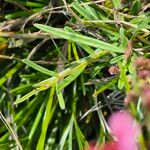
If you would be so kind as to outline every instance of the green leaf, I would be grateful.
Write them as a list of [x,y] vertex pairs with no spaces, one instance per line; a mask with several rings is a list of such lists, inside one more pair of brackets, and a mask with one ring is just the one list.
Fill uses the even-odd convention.
[[55,89],[53,86],[50,90],[49,92],[48,90],[47,98],[46,96],[47,101],[45,113],[43,118],[42,131],[39,139],[38,142],[36,149],[37,150],[42,150],[44,149],[44,145],[46,137],[48,127],[50,120],[52,116],[51,117],[52,111],[52,107],[53,99],[55,91]]
[[29,91],[33,89],[32,88],[33,83],[28,83],[30,84],[21,84],[17,87],[11,90],[10,92],[14,95],[16,95],[22,93],[28,93],[25,91]]
[[55,28],[40,24],[34,24],[34,26],[42,30],[51,34],[53,34],[60,37],[64,39],[71,40],[75,42],[80,43],[94,47],[103,49],[108,50],[112,52],[123,53],[124,50],[120,47],[115,46],[106,42],[101,41],[93,38],[81,35],[76,33],[72,33],[67,31],[63,31],[65,30]]
[[110,60],[110,64],[114,64],[119,61],[123,59],[124,57],[124,55],[119,55],[121,56],[116,56]]
[[83,50],[89,54],[92,54],[94,51],[91,47],[83,44],[78,44]]
[[139,12],[141,8],[141,1],[139,0],[135,0],[132,5],[130,10],[130,14],[134,15],[138,15]]
[[120,8],[121,4],[121,0],[112,0],[115,8]]
[[74,72],[70,75],[64,79],[59,83],[57,88],[58,92],[59,92],[68,85],[80,75],[83,70],[84,70],[85,66],[83,66],[80,68],[75,72]]
[[[71,118],[69,122],[69,123],[62,136],[61,136],[61,140],[60,140],[60,150],[63,150],[66,141],[69,133],[71,134],[70,132],[72,132],[71,130],[72,130],[73,127],[73,116]],[[68,143],[70,146],[72,150],[72,147],[70,142]],[[71,136],[71,135],[70,135]],[[71,138],[71,137],[70,138]]]
[[72,3],[72,7],[82,15],[82,16],[88,20],[90,20],[94,19],[94,18],[88,10],[83,8],[80,3],[74,2]]
[[124,83],[122,79],[120,78],[119,77],[118,83],[118,87],[121,91],[123,89],[124,85]]
[[31,140],[36,130],[41,118],[42,117],[45,106],[45,103],[43,103],[42,106],[41,106],[39,111],[33,124],[28,138],[30,139],[28,140]]
[[128,40],[125,35],[125,30],[122,26],[120,29],[120,37],[121,45],[123,49],[126,49],[128,42]]
[[23,62],[30,67],[31,67],[36,70],[40,72],[49,76],[56,76],[57,74],[57,73],[49,70],[45,68],[40,66],[29,60],[25,59],[23,59],[22,62]]
[[100,93],[109,88],[113,86],[117,81],[117,79],[115,78],[105,84],[102,85],[98,90],[94,92],[93,97],[97,97]]
[[73,119],[70,125],[69,133],[68,146],[68,150],[71,150],[72,148],[72,143],[73,129]]
[[11,69],[1,78],[0,79],[0,86],[4,84],[8,79],[9,78],[13,76],[13,74],[15,74],[22,66],[21,62],[20,64],[19,62],[15,67]]
[[14,103],[14,105],[24,102],[26,100],[37,93],[38,93],[38,90],[34,89],[34,90],[25,95],[19,99],[17,99]]
[[75,117],[74,118],[74,119],[75,132],[76,132],[77,139],[79,150],[82,150],[86,147],[84,146],[88,146],[88,144],[85,138],[78,125]]
[[130,83],[129,85],[128,79],[126,74],[127,70],[127,66],[123,64],[120,62],[118,62],[118,64],[120,71],[120,78],[118,82],[118,88],[121,89],[124,87],[125,87],[127,93],[128,91],[129,93],[130,87]]
[[56,84],[56,92],[59,103],[59,105],[61,109],[65,109],[65,104],[62,92],[60,91],[58,91],[58,86]]
[[95,9],[94,9],[88,5],[84,5],[84,7],[87,12],[87,14],[90,14],[93,20],[99,20],[100,18],[98,14]]

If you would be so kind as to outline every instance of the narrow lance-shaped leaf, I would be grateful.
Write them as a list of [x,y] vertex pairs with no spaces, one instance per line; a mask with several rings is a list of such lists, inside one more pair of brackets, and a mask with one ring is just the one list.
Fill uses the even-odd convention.
[[83,150],[85,146],[88,146],[88,144],[85,138],[85,137],[81,131],[78,125],[75,117],[73,117],[74,119],[74,123],[76,135],[77,139],[78,145],[79,150]]
[[68,141],[68,150],[72,149],[73,140],[72,142],[73,134],[73,120],[72,123],[70,126],[69,134]]
[[25,95],[19,99],[17,99],[14,103],[14,105],[18,104],[25,101],[26,100],[37,93],[38,93],[38,90],[34,89],[34,90]]
[[56,84],[56,92],[59,103],[59,105],[61,109],[65,109],[65,104],[62,92],[60,90],[59,92]]
[[108,50],[113,52],[122,53],[123,53],[123,49],[120,47],[118,47],[109,43],[105,42],[89,37],[78,34],[74,32],[74,33],[69,32],[67,31],[63,31],[65,30],[55,28],[40,24],[35,24],[34,26],[44,31],[49,33],[60,37],[64,39],[71,40],[75,42],[80,43],[94,47],[103,49]]
[[17,72],[22,66],[21,62],[20,64],[19,62],[15,67],[9,70],[4,76],[0,78],[0,86],[4,84],[8,79],[9,78],[13,76],[13,74]]
[[73,8],[77,11],[83,16],[87,19],[90,19],[88,20],[93,19],[93,16],[90,14],[92,13],[90,13],[79,4],[81,3],[77,3],[73,2],[72,4]]
[[[73,132],[71,131],[73,127],[73,116],[72,116],[69,122],[69,123],[61,137],[60,144],[60,150],[63,150],[65,143],[67,140],[67,138],[70,132]],[[69,144],[69,143],[68,142],[68,144]]]
[[10,91],[13,95],[17,95],[18,94],[23,93],[30,90],[31,88],[32,90],[32,87],[33,83],[28,83],[30,84],[24,84],[17,86],[19,87],[15,87],[15,88],[10,90]]
[[33,124],[29,135],[29,140],[31,140],[37,128],[43,114],[43,112],[45,107],[45,103],[43,103],[42,106],[41,106],[39,111]]
[[36,70],[40,72],[49,76],[55,76],[58,74],[56,72],[52,71],[49,70],[43,67],[38,65],[31,61],[26,59],[23,59],[22,62],[23,62],[30,67],[31,67]]
[[39,138],[37,145],[36,150],[44,150],[44,145],[46,137],[46,135],[48,127],[51,117],[50,118],[52,111],[52,107],[53,101],[55,90],[54,86],[53,85],[47,95],[46,99],[47,99],[46,109],[44,114],[42,126],[42,131]]

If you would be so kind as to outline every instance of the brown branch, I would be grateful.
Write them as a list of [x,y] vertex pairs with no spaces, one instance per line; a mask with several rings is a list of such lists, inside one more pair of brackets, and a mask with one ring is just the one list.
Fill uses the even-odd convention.
[[30,33],[16,34],[13,32],[0,32],[0,36],[3,37],[9,38],[12,37],[10,38],[21,39],[19,38],[24,39],[38,39],[36,38],[41,39],[50,38],[54,39],[58,39],[58,37],[50,35],[51,34],[38,32]]

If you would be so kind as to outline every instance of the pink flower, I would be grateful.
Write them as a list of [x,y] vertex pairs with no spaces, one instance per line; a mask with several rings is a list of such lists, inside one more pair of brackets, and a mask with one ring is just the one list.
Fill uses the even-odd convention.
[[100,145],[95,143],[91,143],[88,149],[86,150],[136,150],[140,149],[138,147],[137,139],[139,132],[139,128],[132,117],[128,112],[124,111],[120,112],[117,112],[112,114],[109,119],[109,125],[112,131],[112,135],[118,140],[114,141],[107,142],[103,145]]
[[112,131],[112,133],[117,139],[116,150],[137,150],[138,148],[137,139],[139,131],[139,129],[137,125],[133,119],[130,114],[124,111],[122,112],[117,112],[112,115],[109,120],[109,124]]

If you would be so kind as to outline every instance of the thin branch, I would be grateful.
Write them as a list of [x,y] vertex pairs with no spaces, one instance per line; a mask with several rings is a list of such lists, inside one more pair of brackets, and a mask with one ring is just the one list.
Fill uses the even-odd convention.
[[50,38],[54,39],[58,39],[58,37],[51,35],[47,33],[43,33],[39,32],[30,33],[16,34],[13,32],[0,32],[0,36],[3,37],[7,37],[5,38],[9,37],[8,38],[12,37],[10,38],[21,39],[38,39],[36,38],[41,39]]
[[32,59],[33,56],[36,52],[43,44],[49,40],[49,38],[47,38],[45,39],[33,48],[31,52],[29,54],[27,58],[28,59]]
[[17,135],[13,129],[11,127],[8,122],[5,118],[1,112],[0,110],[0,118],[7,128],[12,135],[12,136],[16,142],[16,143],[20,150],[24,150],[23,149],[21,145],[19,140],[18,139]]
[[22,61],[20,59],[13,56],[14,55],[10,56],[4,55],[0,55],[0,59],[6,59],[13,60]]

